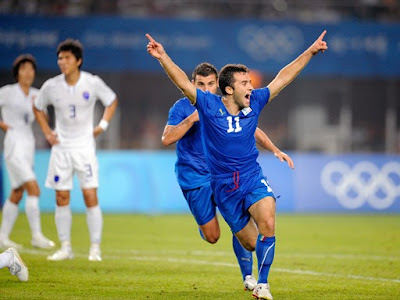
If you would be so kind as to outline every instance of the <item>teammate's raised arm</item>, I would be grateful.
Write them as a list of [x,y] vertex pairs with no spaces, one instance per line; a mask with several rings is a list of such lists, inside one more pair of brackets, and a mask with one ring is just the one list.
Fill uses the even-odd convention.
[[146,34],[147,39],[148,38],[149,42],[147,46],[147,52],[155,58],[158,59],[163,68],[170,78],[175,84],[185,95],[190,100],[192,104],[196,104],[196,89],[187,76],[172,60],[167,54],[162,45],[154,40],[149,34]]
[[270,100],[277,96],[281,90],[293,81],[306,65],[307,65],[311,58],[319,52],[323,52],[328,49],[327,44],[323,39],[326,33],[326,30],[324,30],[317,40],[305,51],[293,61],[282,69],[272,81],[268,86],[270,93]]

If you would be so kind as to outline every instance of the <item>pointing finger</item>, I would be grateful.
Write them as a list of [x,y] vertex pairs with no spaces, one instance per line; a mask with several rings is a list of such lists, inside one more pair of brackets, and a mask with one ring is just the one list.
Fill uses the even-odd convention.
[[323,39],[327,32],[325,29],[319,37],[318,40],[323,40]]

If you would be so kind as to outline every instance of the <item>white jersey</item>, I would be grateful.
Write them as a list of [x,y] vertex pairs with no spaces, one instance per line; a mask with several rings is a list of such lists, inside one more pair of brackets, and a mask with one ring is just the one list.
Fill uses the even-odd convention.
[[35,88],[31,87],[27,97],[18,83],[14,83],[0,88],[0,104],[3,122],[5,123],[16,132],[18,131],[19,134],[26,134],[30,136],[32,135],[32,124],[35,119],[34,114],[32,109],[32,105],[34,100],[37,96],[39,90]]
[[32,129],[32,124],[34,120],[34,114],[32,108],[33,101],[38,94],[38,89],[30,87],[28,96],[26,96],[18,83],[9,85],[0,88],[0,104],[3,122],[9,126],[4,139],[4,156],[10,179],[11,185],[14,188],[21,187],[24,183],[35,179],[35,175],[33,171],[33,166],[35,147],[35,141]]
[[46,81],[41,88],[38,96],[33,103],[38,110],[44,110],[48,105],[53,105],[55,113],[56,123],[55,129],[60,143],[53,146],[62,149],[81,149],[84,147],[93,147],[95,144],[93,133],[93,119],[95,103],[99,98],[105,107],[111,105],[116,98],[115,94],[104,82],[101,78],[84,71],[80,71],[80,77],[77,83],[73,86],[68,85],[63,74],[61,74]]

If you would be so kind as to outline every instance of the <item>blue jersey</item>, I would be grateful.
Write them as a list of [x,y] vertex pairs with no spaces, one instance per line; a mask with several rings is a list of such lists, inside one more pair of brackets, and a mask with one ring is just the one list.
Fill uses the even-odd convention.
[[239,114],[234,116],[229,113],[222,102],[221,96],[206,92],[197,89],[197,95],[196,106],[199,113],[201,129],[206,160],[212,175],[221,175],[239,171],[243,173],[259,167],[257,162],[258,152],[254,135],[257,127],[259,114],[270,98],[270,90],[267,87],[253,90],[250,97],[250,107],[241,110]]
[[[204,151],[202,143],[200,127],[199,122],[195,122],[185,135],[178,141],[176,146],[177,160],[175,166],[175,171],[179,185],[185,190],[194,189],[210,183],[210,172],[207,166],[205,159]],[[177,125],[194,112],[196,109],[187,98],[182,98],[175,103],[170,110],[167,125]]]

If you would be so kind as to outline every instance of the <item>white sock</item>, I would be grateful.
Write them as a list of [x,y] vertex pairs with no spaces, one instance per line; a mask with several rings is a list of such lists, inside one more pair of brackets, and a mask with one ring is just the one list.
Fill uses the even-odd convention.
[[55,212],[55,221],[59,239],[61,243],[66,242],[70,243],[71,237],[70,239],[71,234],[72,216],[71,210],[70,209],[70,205],[62,206],[58,206],[57,204]]
[[18,205],[17,205],[13,203],[8,199],[7,199],[3,207],[2,212],[2,220],[0,230],[0,238],[3,239],[7,238],[8,239],[16,220],[18,215]]
[[0,254],[0,269],[4,268],[5,267],[10,267],[12,263],[13,255],[13,254],[8,252],[4,252]]
[[32,196],[28,195],[26,199],[25,206],[25,210],[31,230],[32,234],[32,237],[41,234],[40,210],[39,207],[39,198],[36,196]]
[[94,244],[100,244],[102,236],[102,232],[103,222],[102,213],[100,208],[99,205],[93,207],[87,208],[87,222],[90,238],[91,243]]

